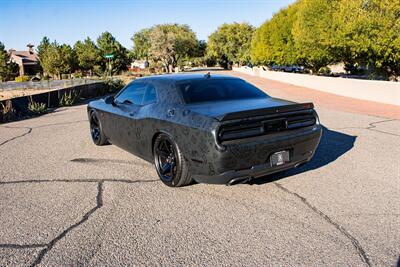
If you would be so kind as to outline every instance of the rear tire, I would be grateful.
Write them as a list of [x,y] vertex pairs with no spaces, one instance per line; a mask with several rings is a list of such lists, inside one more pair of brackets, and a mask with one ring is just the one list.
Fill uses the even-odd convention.
[[99,119],[97,112],[94,110],[93,109],[90,113],[90,119],[89,117],[90,127],[90,131],[93,143],[98,146],[101,146],[109,144],[105,135],[102,129],[100,120]]
[[168,186],[173,187],[179,187],[188,185],[192,183],[193,181],[192,177],[189,171],[187,162],[178,146],[172,137],[163,133],[158,135],[154,143],[153,150],[154,160],[157,173],[161,181]]

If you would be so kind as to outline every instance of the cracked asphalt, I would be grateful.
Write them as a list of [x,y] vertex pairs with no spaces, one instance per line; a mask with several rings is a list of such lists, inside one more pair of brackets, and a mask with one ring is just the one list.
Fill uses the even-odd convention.
[[[159,181],[152,165],[114,146],[96,147],[90,140],[85,104],[68,108],[61,108],[50,114],[27,120],[0,125],[0,266],[62,266],[148,265],[175,266],[179,265],[230,266],[280,266],[284,265],[311,266],[397,266],[400,254],[400,120],[345,112],[321,105],[317,107],[325,131],[319,148],[313,160],[308,165],[276,175],[264,177],[247,184],[233,186],[197,184],[182,188],[168,188]],[[278,96],[297,100],[296,93],[285,95]]]

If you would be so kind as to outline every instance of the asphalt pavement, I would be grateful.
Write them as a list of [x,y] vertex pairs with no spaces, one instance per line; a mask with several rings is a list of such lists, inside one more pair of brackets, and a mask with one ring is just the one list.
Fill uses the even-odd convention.
[[[331,107],[316,106],[325,129],[319,148],[312,162],[298,169],[261,178],[250,183],[235,186],[196,184],[181,188],[169,188],[160,182],[152,165],[114,146],[97,147],[91,142],[85,104],[59,109],[52,113],[31,119],[0,125],[0,266],[116,266],[190,266],[397,266],[400,254],[400,120],[337,110]],[[299,96],[294,92],[285,98],[297,100]]]

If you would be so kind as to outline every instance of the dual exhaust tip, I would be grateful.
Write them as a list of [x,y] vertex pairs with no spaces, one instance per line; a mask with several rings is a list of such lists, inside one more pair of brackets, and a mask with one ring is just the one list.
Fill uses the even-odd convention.
[[242,176],[244,177],[240,177],[234,178],[227,182],[226,185],[229,186],[240,184],[243,184],[248,182],[253,178],[250,176]]
[[[226,185],[229,186],[240,184],[244,184],[252,180],[254,178],[250,176],[244,176],[240,177],[234,178],[227,182]],[[305,164],[307,162],[301,162],[296,164],[292,167],[297,168]]]

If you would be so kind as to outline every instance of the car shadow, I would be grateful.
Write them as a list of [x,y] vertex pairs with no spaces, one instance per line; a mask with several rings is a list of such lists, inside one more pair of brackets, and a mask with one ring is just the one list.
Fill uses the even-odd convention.
[[250,181],[248,184],[253,185],[259,185],[272,182],[295,175],[301,173],[320,168],[325,166],[333,162],[340,157],[352,149],[356,140],[357,136],[352,136],[323,127],[323,132],[320,143],[314,156],[312,160],[301,167],[290,169],[286,171],[261,177]]

